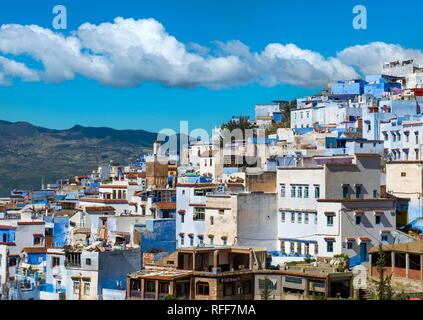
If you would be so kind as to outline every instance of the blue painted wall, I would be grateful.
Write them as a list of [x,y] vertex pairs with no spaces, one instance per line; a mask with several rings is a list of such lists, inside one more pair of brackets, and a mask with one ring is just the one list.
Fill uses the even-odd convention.
[[0,229],[0,242],[4,242],[8,243],[15,242],[16,229]]
[[364,93],[364,89],[365,81],[363,80],[359,80],[356,82],[349,82],[341,81],[333,82],[331,88],[332,94],[335,95],[360,95]]
[[142,230],[141,239],[141,251],[160,250],[165,251],[171,253],[176,251],[176,219],[154,219],[152,220],[147,220],[145,226]]
[[56,247],[62,247],[66,245],[68,233],[69,231],[69,224],[70,218],[65,216],[64,217],[60,217],[58,216],[53,218],[49,216],[44,219],[48,223],[54,223],[53,232],[53,246]]
[[44,253],[28,253],[27,257],[27,261],[26,262],[32,265],[39,265],[42,261],[46,261],[46,254]]

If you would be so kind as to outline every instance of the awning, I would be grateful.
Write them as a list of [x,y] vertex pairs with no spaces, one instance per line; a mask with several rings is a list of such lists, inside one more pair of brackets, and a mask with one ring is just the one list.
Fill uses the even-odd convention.
[[327,216],[334,216],[337,214],[334,212],[325,212],[324,214]]
[[361,237],[359,238],[361,242],[371,242],[371,239],[367,237]]
[[384,229],[379,232],[382,234],[386,234],[391,233],[391,230],[389,229]]
[[375,210],[374,213],[376,215],[383,215],[386,213],[383,211],[379,210]]
[[355,212],[355,216],[360,216],[364,215],[365,212],[362,210],[356,210]]
[[325,237],[324,240],[328,242],[334,242],[337,240],[333,237]]
[[186,210],[178,210],[178,213],[181,214],[185,214],[186,212]]
[[194,234],[193,233],[189,233],[188,236],[188,237],[193,238],[194,236]]
[[346,240],[348,242],[352,242],[356,241],[356,238],[351,237],[347,237]]

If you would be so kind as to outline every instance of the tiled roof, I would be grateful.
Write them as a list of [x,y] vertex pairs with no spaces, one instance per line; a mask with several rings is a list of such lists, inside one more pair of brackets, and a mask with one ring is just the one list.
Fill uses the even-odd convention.
[[156,203],[156,208],[160,209],[161,210],[176,210],[176,203],[174,202],[160,202]]
[[93,212],[110,211],[115,211],[115,208],[111,206],[95,206],[91,207],[86,207],[85,209],[88,213],[88,211]]
[[25,248],[21,251],[28,253],[45,253],[47,252],[47,248],[43,247],[29,247]]
[[43,221],[20,221],[16,224],[21,225],[45,225],[45,222]]

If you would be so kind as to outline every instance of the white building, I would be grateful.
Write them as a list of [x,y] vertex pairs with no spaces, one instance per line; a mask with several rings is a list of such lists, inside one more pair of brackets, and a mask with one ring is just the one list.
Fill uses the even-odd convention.
[[64,274],[66,286],[66,300],[102,300],[103,289],[122,290],[126,289],[126,275],[141,269],[141,252],[138,248],[131,250],[107,250],[103,252],[97,251],[71,251],[66,253],[65,261],[66,273]]
[[396,227],[395,206],[393,199],[380,199],[380,156],[373,154],[358,154],[354,156],[325,157],[317,158],[315,167],[278,168],[277,181],[279,187],[278,196],[278,225],[279,253],[275,253],[275,261],[299,260],[309,255],[314,256],[332,257],[337,254],[346,254],[356,262],[366,261],[367,255],[367,250],[381,241],[391,241],[390,232]]
[[216,187],[216,185],[209,183],[196,183],[192,184],[177,184],[176,193],[177,198],[176,202],[177,206],[176,219],[176,229],[177,247],[190,247],[202,245],[205,243],[205,221],[206,199],[206,193],[213,191]]

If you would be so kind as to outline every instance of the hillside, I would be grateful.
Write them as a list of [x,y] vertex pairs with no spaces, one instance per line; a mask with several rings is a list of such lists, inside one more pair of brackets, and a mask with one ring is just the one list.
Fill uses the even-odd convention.
[[70,129],[64,130],[55,130],[38,127],[26,122],[20,122],[14,123],[0,120],[0,196],[7,196],[12,188],[40,188],[42,176],[46,183],[54,182],[59,178],[88,174],[100,164],[109,162],[111,160],[122,163],[127,163],[143,153],[150,151],[157,134],[141,130],[117,130],[109,128],[102,128],[84,127],[77,125]]

